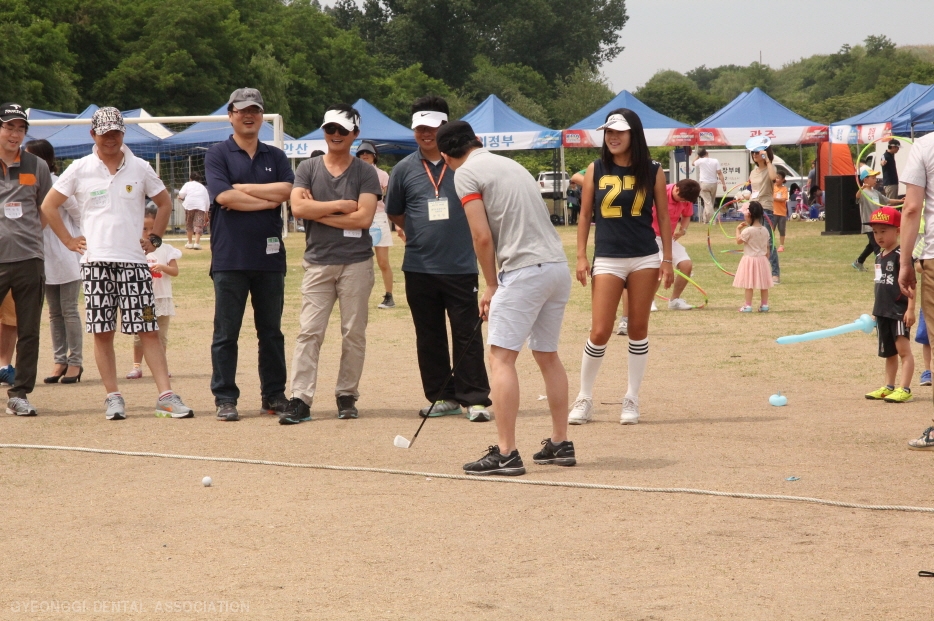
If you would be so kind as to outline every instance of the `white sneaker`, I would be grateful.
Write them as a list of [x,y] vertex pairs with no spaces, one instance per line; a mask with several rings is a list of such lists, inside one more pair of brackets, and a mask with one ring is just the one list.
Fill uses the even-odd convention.
[[593,417],[593,403],[592,398],[581,397],[575,401],[569,414],[568,423],[572,425],[580,425],[591,421]]
[[200,250],[202,249],[200,245],[201,244],[193,244],[192,247],[192,249],[196,250]]
[[620,421],[621,424],[626,425],[637,424],[639,419],[638,400],[627,397],[624,397],[623,402],[623,406]]
[[628,317],[621,317],[616,333],[619,335],[628,335]]
[[653,299],[650,310],[651,312],[655,312],[659,310],[658,309],[655,301]]
[[184,247],[187,249],[192,249],[193,247],[193,243],[186,243]]
[[669,310],[691,310],[693,307],[682,298],[675,298],[669,301],[668,306]]
[[486,406],[480,405],[472,405],[467,408],[467,418],[472,422],[489,422],[492,418],[492,414]]

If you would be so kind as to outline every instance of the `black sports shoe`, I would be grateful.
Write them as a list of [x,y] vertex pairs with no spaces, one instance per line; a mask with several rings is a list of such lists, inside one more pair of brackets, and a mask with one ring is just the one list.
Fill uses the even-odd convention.
[[498,475],[515,476],[522,475],[526,473],[522,460],[517,450],[513,450],[509,455],[505,456],[501,454],[498,446],[490,446],[486,455],[479,460],[464,465],[463,467],[465,474],[472,475]]
[[343,395],[337,397],[338,420],[339,419],[357,419],[359,414],[355,404],[356,399],[351,395]]
[[279,425],[289,425],[298,424],[312,419],[310,411],[310,407],[298,398],[293,398],[289,400],[284,411],[279,414]]
[[283,394],[279,394],[271,397],[263,397],[262,401],[261,410],[262,413],[270,415],[278,415],[286,411],[290,400]]
[[220,421],[239,421],[239,416],[238,411],[235,403],[229,402],[225,402],[217,405],[216,415],[216,419]]
[[550,464],[564,466],[572,466],[576,464],[575,451],[572,441],[565,441],[558,444],[552,443],[550,438],[542,440],[543,449],[533,455],[533,461],[537,464]]

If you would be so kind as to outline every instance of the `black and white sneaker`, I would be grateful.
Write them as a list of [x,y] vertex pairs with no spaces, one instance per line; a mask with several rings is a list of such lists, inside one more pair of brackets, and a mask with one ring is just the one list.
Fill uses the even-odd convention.
[[286,408],[279,416],[279,425],[292,425],[312,420],[309,406],[299,398],[290,399]]
[[359,415],[358,409],[356,408],[355,403],[356,399],[351,395],[341,395],[336,398],[337,409],[338,411],[337,418],[342,420],[351,419],[357,419]]
[[576,464],[575,450],[572,441],[565,441],[558,444],[552,443],[550,438],[541,441],[543,447],[541,451],[533,455],[533,461],[537,464],[547,465],[572,466]]
[[472,475],[496,475],[515,476],[522,475],[526,473],[522,460],[517,450],[513,450],[510,454],[505,456],[501,454],[498,446],[490,446],[486,455],[477,461],[466,464],[463,467],[465,474]]
[[392,294],[387,292],[384,296],[383,301],[376,307],[379,309],[387,309],[395,307],[394,299]]

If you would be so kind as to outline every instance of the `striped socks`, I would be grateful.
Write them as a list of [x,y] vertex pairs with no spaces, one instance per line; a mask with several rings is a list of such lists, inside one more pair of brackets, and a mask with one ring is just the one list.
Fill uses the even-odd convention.
[[628,380],[629,384],[626,396],[638,401],[638,395],[643,377],[645,373],[647,362],[647,356],[649,348],[648,342],[648,338],[640,340],[630,340],[629,345],[628,368]]
[[588,339],[585,345],[582,359],[581,372],[581,384],[578,398],[592,398],[593,387],[605,353],[607,345],[599,346],[595,345]]

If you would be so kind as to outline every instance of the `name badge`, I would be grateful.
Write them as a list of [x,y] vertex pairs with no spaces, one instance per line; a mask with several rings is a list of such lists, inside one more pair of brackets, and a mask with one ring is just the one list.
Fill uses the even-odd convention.
[[90,191],[91,206],[97,208],[106,207],[108,204],[108,191],[106,188],[101,190]]
[[881,265],[877,263],[876,265],[875,263],[875,277],[874,282],[878,283],[882,282],[882,269]]
[[266,251],[267,255],[271,254],[275,254],[279,253],[280,249],[280,240],[276,236],[271,238],[267,238]]
[[4,213],[6,218],[11,219],[16,219],[22,217],[23,213],[22,208],[22,203],[18,202],[9,202],[4,204]]
[[448,200],[446,196],[438,199],[428,201],[428,212],[430,221],[441,220],[445,220],[449,219],[449,215]]
[[344,229],[343,232],[344,237],[355,238],[362,238],[362,229]]

